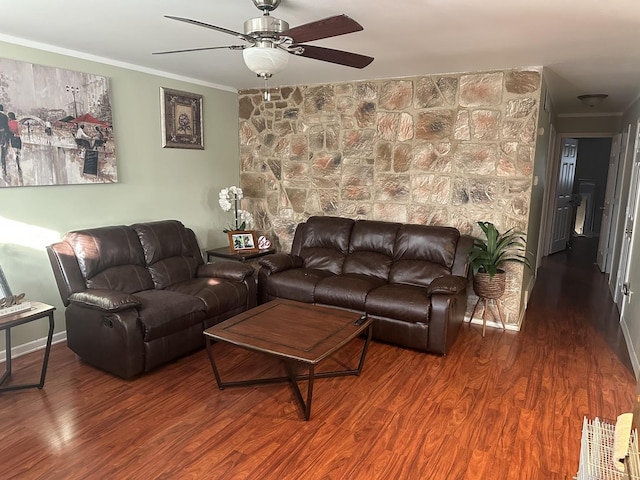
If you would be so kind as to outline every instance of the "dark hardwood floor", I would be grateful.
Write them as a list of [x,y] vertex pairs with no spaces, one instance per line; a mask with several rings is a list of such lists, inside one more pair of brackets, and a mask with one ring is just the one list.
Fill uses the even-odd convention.
[[[372,342],[362,376],[316,380],[311,420],[304,423],[290,389],[284,384],[218,391],[204,349],[129,382],[85,366],[62,343],[53,347],[45,389],[0,393],[0,478],[39,479],[331,479],[569,479],[577,473],[583,416],[611,419],[632,408],[636,384],[604,278],[576,243],[572,251],[545,258],[530,302],[523,329],[519,333],[489,328],[483,340],[480,327],[465,325],[451,353],[443,358]],[[220,344],[216,347],[223,377],[239,377],[280,372],[280,366],[261,356]],[[41,354],[35,353],[16,359],[14,381],[21,381],[38,373]],[[361,345],[358,339],[325,365],[329,370],[335,362],[356,362]]]

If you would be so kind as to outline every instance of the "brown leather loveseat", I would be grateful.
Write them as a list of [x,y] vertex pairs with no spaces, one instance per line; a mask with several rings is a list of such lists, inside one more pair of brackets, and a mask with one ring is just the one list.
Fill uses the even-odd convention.
[[255,306],[256,302],[256,286],[252,267],[235,262],[204,263],[194,232],[175,220],[128,225],[110,226],[68,232],[61,242],[51,245],[47,249],[62,300],[67,307],[65,313],[68,346],[87,363],[124,378],[132,377],[205,345],[202,330]]
[[278,253],[260,259],[261,267],[258,278],[259,303],[276,298],[285,298],[304,302],[334,306],[366,313],[374,319],[372,336],[380,340],[427,352],[446,354],[453,343],[464,319],[467,300],[467,280],[468,272],[467,253],[474,239],[462,236],[456,228],[316,216],[297,226],[290,254]]

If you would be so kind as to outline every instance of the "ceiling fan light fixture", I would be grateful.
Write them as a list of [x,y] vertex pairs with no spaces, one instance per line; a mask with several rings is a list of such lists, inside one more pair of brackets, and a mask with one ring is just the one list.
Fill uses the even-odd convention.
[[601,104],[608,96],[607,94],[584,94],[577,97],[580,102],[584,105],[591,108],[595,107]]
[[289,59],[289,53],[275,46],[263,46],[257,45],[243,49],[243,56],[246,66],[260,77],[269,77],[282,71],[287,67]]

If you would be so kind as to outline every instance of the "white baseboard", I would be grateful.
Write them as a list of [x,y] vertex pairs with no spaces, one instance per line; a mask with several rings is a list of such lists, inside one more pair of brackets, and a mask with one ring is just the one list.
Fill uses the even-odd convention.
[[[34,352],[38,350],[44,349],[46,345],[47,337],[44,337],[33,341],[13,347],[12,348],[12,359]],[[66,341],[66,331],[53,334],[52,341],[52,345],[65,341]],[[0,362],[6,362],[6,350],[0,351]]]
[[630,333],[627,326],[624,320],[620,324],[628,351],[634,372],[635,377],[638,378],[640,370],[640,364],[637,353],[634,348]]

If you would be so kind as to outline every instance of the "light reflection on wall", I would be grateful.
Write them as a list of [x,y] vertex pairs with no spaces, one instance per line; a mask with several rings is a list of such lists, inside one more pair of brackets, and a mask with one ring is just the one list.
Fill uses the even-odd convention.
[[48,245],[57,241],[61,238],[59,232],[41,227],[5,218],[0,216],[0,244],[13,244],[40,250],[44,249]]

